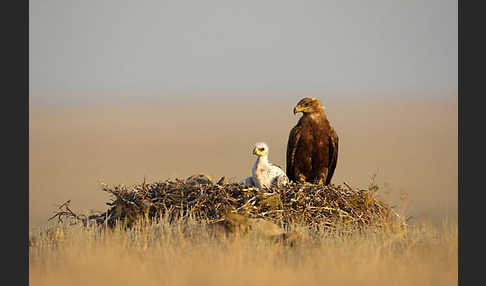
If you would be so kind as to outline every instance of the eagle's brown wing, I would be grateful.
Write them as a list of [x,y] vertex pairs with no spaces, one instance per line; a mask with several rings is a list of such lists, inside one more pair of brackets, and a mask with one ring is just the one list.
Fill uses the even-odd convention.
[[286,170],[287,176],[291,181],[295,181],[296,180],[295,175],[295,156],[299,141],[301,137],[301,128],[298,123],[297,125],[292,128],[289,135],[287,147],[286,160]]
[[337,164],[338,154],[338,147],[339,139],[334,129],[332,127],[330,134],[329,155],[330,158],[329,167],[328,173],[325,184],[328,185],[331,181],[334,172]]

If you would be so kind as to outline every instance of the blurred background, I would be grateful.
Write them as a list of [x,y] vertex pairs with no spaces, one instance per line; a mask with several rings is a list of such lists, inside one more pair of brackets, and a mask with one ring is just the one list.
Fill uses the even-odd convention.
[[44,224],[59,204],[71,198],[74,210],[105,210],[110,197],[101,191],[100,183],[129,185],[141,183],[145,179],[150,182],[202,173],[235,181],[249,175],[255,158],[251,154],[251,146],[258,141],[266,141],[270,147],[270,160],[285,168],[285,153],[289,131],[301,115],[293,116],[292,109],[303,96],[320,97],[330,121],[340,137],[339,157],[333,183],[367,188],[374,174],[384,199],[397,205],[401,195],[407,194],[407,213],[417,219],[457,218],[458,176],[458,114],[457,110],[458,58],[457,1],[212,1],[99,1],[45,0],[30,2],[30,65],[29,220],[31,228]]

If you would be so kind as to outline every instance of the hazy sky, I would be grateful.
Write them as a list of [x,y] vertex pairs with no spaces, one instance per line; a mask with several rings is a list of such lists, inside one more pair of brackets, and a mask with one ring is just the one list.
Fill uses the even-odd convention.
[[309,90],[393,90],[405,92],[457,92],[458,80],[458,16],[457,1],[443,0],[361,1],[286,1],[282,0],[262,1],[233,1],[223,0],[185,1],[141,0],[137,1],[115,0],[30,0],[30,89],[151,90],[199,91],[219,89],[240,90],[284,90],[288,91]]

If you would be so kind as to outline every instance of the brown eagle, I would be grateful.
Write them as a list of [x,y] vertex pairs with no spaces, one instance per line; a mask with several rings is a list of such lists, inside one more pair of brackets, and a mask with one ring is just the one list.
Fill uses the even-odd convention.
[[304,182],[309,182],[321,185],[328,185],[331,181],[336,166],[338,155],[338,137],[335,131],[331,126],[326,116],[323,108],[319,99],[306,97],[299,101],[294,110],[294,114],[302,111],[303,115],[295,126],[290,131],[287,148],[286,159],[286,172],[288,177],[291,181]]

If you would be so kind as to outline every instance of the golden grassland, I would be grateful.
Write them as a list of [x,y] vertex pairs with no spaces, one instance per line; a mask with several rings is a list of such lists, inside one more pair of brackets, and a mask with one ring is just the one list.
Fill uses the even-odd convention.
[[304,238],[293,247],[274,243],[255,231],[243,236],[214,237],[207,225],[191,219],[169,224],[166,220],[150,223],[142,222],[129,230],[118,229],[106,230],[101,226],[70,226],[46,222],[59,203],[71,199],[76,209],[104,210],[108,195],[98,190],[101,182],[112,184],[130,184],[174,177],[186,177],[198,172],[204,172],[218,178],[224,175],[232,182],[249,175],[254,159],[250,154],[250,146],[256,141],[266,141],[271,148],[270,159],[280,165],[285,166],[285,150],[288,133],[298,119],[290,111],[300,97],[265,101],[255,97],[235,104],[232,99],[187,104],[175,102],[154,102],[137,104],[118,102],[102,105],[70,106],[31,104],[29,114],[29,220],[31,243],[29,250],[29,278],[32,285],[309,285],[458,285],[457,168],[457,99],[385,99],[381,98],[343,99],[322,98],[329,117],[340,136],[340,158],[333,181],[337,183],[346,182],[353,186],[366,186],[371,175],[377,172],[377,182],[392,205],[399,201],[400,193],[408,193],[408,214],[413,217],[407,228],[398,223],[380,231],[369,230],[349,232],[311,229],[294,223],[286,230],[300,232]]
[[149,223],[141,221],[128,231],[118,227],[112,229],[91,225],[87,227],[78,226],[54,225],[50,229],[31,234],[32,244],[29,248],[29,269],[30,285],[332,285],[458,285],[458,234],[457,223],[446,220],[437,225],[425,222],[406,227],[397,222],[378,232],[372,230],[361,232],[326,231],[306,228],[301,225],[291,225],[288,230],[301,232],[303,239],[293,246],[289,246],[273,242],[256,232],[250,232],[245,235],[214,236],[206,224],[189,219],[170,224],[164,219],[157,222]]

